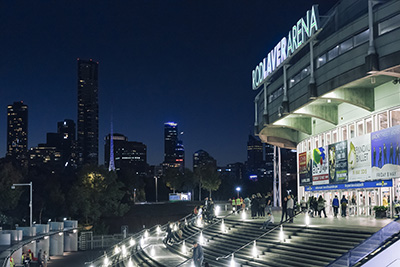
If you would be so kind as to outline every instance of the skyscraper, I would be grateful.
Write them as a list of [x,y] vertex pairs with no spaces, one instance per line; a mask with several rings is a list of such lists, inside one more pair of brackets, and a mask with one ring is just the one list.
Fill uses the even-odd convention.
[[164,163],[169,164],[174,164],[176,161],[176,151],[175,151],[178,141],[178,128],[177,123],[173,122],[166,122],[164,125]]
[[213,157],[209,155],[209,153],[203,150],[197,150],[193,155],[193,170],[194,172],[196,168],[207,165],[211,165],[216,167],[217,165],[216,161]]
[[98,63],[91,60],[84,60],[78,59],[78,113],[77,128],[78,132],[77,137],[79,165],[88,164],[98,165],[98,117],[99,113],[98,100]]
[[164,162],[163,164],[165,168],[180,168],[183,172],[184,164],[184,148],[182,140],[178,140],[178,127],[177,123],[173,122],[166,122],[164,125]]
[[7,120],[7,156],[18,162],[22,165],[26,166],[27,160],[28,136],[28,105],[23,104],[23,100],[19,102],[14,102],[13,105],[8,105]]
[[146,173],[147,169],[147,149],[146,145],[140,142],[128,141],[128,138],[122,134],[114,133],[111,139],[111,133],[105,137],[104,161],[106,166],[109,166],[110,162],[110,156],[111,142],[113,142],[114,154],[113,152],[115,169],[117,171],[133,170],[132,171],[138,174]]
[[264,166],[263,165],[264,161],[263,160],[263,146],[262,142],[250,134],[249,137],[247,144],[247,168],[249,171],[257,169]]

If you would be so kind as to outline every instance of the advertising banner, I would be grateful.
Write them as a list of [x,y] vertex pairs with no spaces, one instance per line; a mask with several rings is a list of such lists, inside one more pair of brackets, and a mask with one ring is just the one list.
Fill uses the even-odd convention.
[[347,149],[348,157],[348,180],[351,181],[369,180],[372,178],[371,175],[371,134],[367,134],[362,136],[356,137],[348,140],[348,145]]
[[326,154],[327,148],[329,147],[325,146],[323,147],[317,148],[313,150],[312,158],[312,184],[314,185],[329,184],[329,171],[328,158]]
[[305,152],[299,154],[299,169],[300,185],[302,186],[311,185],[312,183],[312,165],[311,152]]
[[371,175],[373,179],[383,179],[399,177],[400,173],[399,145],[400,141],[400,126],[396,126],[389,128],[378,131],[371,134],[371,147],[373,156],[371,160],[370,160],[372,168],[372,173]]
[[348,180],[348,172],[347,149],[347,141],[344,141],[328,145],[329,151],[328,157],[329,161],[329,184],[342,183],[346,183]]
[[305,191],[311,191],[332,190],[352,189],[359,188],[371,188],[388,187],[392,187],[393,185],[393,181],[391,180],[379,180],[375,181],[355,182],[343,184],[335,184],[331,185],[331,184],[327,185],[313,186],[307,186],[305,187]]

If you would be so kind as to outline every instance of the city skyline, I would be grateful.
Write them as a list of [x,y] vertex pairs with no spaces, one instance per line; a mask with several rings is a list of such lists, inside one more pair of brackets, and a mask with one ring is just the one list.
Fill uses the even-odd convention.
[[[99,160],[103,162],[103,139],[109,132],[111,109],[114,117],[114,130],[148,146],[148,162],[153,165],[163,162],[163,122],[176,121],[179,125],[188,161],[186,166],[191,166],[191,155],[200,148],[208,151],[221,165],[246,161],[246,143],[248,134],[253,132],[254,116],[254,93],[251,89],[251,71],[258,62],[291,27],[296,22],[291,19],[301,16],[315,2],[306,0],[300,4],[303,10],[290,8],[291,2],[281,3],[280,9],[285,11],[285,16],[262,17],[266,10],[279,7],[261,0],[251,3],[206,1],[201,3],[150,1],[142,2],[134,1],[111,4],[105,1],[95,2],[60,2],[53,4],[43,2],[20,5],[13,3],[4,3],[0,23],[4,41],[0,46],[6,52],[2,60],[0,86],[2,93],[0,119],[3,130],[6,125],[6,106],[22,99],[29,107],[29,148],[45,142],[47,132],[54,132],[58,121],[77,118],[76,109],[76,58],[91,59],[99,61]],[[0,131],[0,155],[6,155],[6,130]],[[336,1],[328,1],[320,4],[321,13],[331,7]],[[260,24],[264,27],[265,35],[260,35]],[[222,10],[225,14],[220,16]]]

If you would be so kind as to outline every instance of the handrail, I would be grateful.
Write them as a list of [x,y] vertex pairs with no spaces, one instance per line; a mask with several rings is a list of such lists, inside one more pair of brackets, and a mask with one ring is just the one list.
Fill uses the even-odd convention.
[[[348,266],[352,266],[360,261],[373,252],[379,248],[388,240],[395,234],[400,232],[400,226],[399,217],[378,231],[358,245],[327,265],[332,267],[337,266],[344,266],[338,263],[345,260]],[[377,245],[375,241],[380,241]],[[366,247],[368,251],[365,253]],[[357,256],[361,254],[363,256]]]
[[239,251],[252,244],[254,244],[254,241],[256,241],[270,233],[274,231],[278,228],[283,224],[291,220],[300,214],[302,214],[302,212],[298,212],[292,217],[291,217],[280,223],[276,226],[266,232],[249,242],[232,252],[229,253],[223,256],[217,257],[216,260],[222,259],[226,259],[227,258],[233,254],[238,252]]
[[[178,242],[173,244],[174,245],[178,245],[183,243],[183,241],[185,241],[196,235],[200,232],[220,222],[221,220],[233,215],[235,213],[230,213],[224,216],[225,217],[218,218],[216,219],[218,220],[208,225],[200,230],[197,231],[191,235],[182,240]],[[191,219],[193,220],[197,219],[195,218],[195,217]]]
[[[144,229],[139,232],[132,235],[114,245],[113,247],[118,246],[119,246],[122,244],[130,241],[130,239],[139,237],[144,235],[146,231],[152,232],[155,231],[156,228],[159,227],[162,229],[166,227],[170,223],[165,223],[167,224],[161,225],[157,224],[148,229]],[[113,254],[113,253],[112,249],[108,254],[107,252],[99,257],[92,261],[87,263],[87,264],[91,264],[96,261],[101,261],[104,257],[108,257],[111,259],[119,255],[120,254]],[[183,221],[192,215],[190,214],[182,218],[176,222]],[[141,250],[148,247],[151,244],[149,244],[143,248],[140,245]],[[133,254],[130,256],[135,255],[140,252],[138,251]],[[113,255],[108,255],[110,253]]]

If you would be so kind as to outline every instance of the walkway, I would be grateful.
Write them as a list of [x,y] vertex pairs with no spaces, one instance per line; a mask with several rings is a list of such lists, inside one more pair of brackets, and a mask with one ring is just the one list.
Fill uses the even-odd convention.
[[[328,216],[328,218],[310,218],[310,222],[309,227],[314,228],[342,228],[358,230],[367,229],[371,231],[377,231],[393,220],[389,219],[377,219],[370,217],[354,217],[356,216],[340,217],[335,218],[332,216]],[[162,242],[162,238],[164,235],[149,237],[143,246],[146,254],[151,256],[152,259],[166,266],[176,266],[186,260],[186,258],[170,251]],[[48,266],[58,266],[62,267],[67,266],[85,266],[84,263],[89,262],[103,254],[103,251],[88,251],[84,252],[78,252],[65,254],[66,257],[53,257]],[[246,217],[244,220],[241,214],[239,215],[236,214],[229,216],[229,219],[248,222],[263,222],[266,218],[261,218],[253,219],[249,218],[250,213],[246,211]],[[302,214],[295,218],[293,225],[301,226],[305,225],[305,215]],[[274,210],[273,214],[276,223],[279,223],[281,216],[281,212],[278,210]],[[219,217],[227,215],[231,212],[229,211],[224,211],[219,214]],[[180,266],[187,267],[191,266],[191,260],[185,264]],[[192,245],[188,243],[186,245],[188,252]],[[187,257],[190,257],[191,252],[189,252]]]

